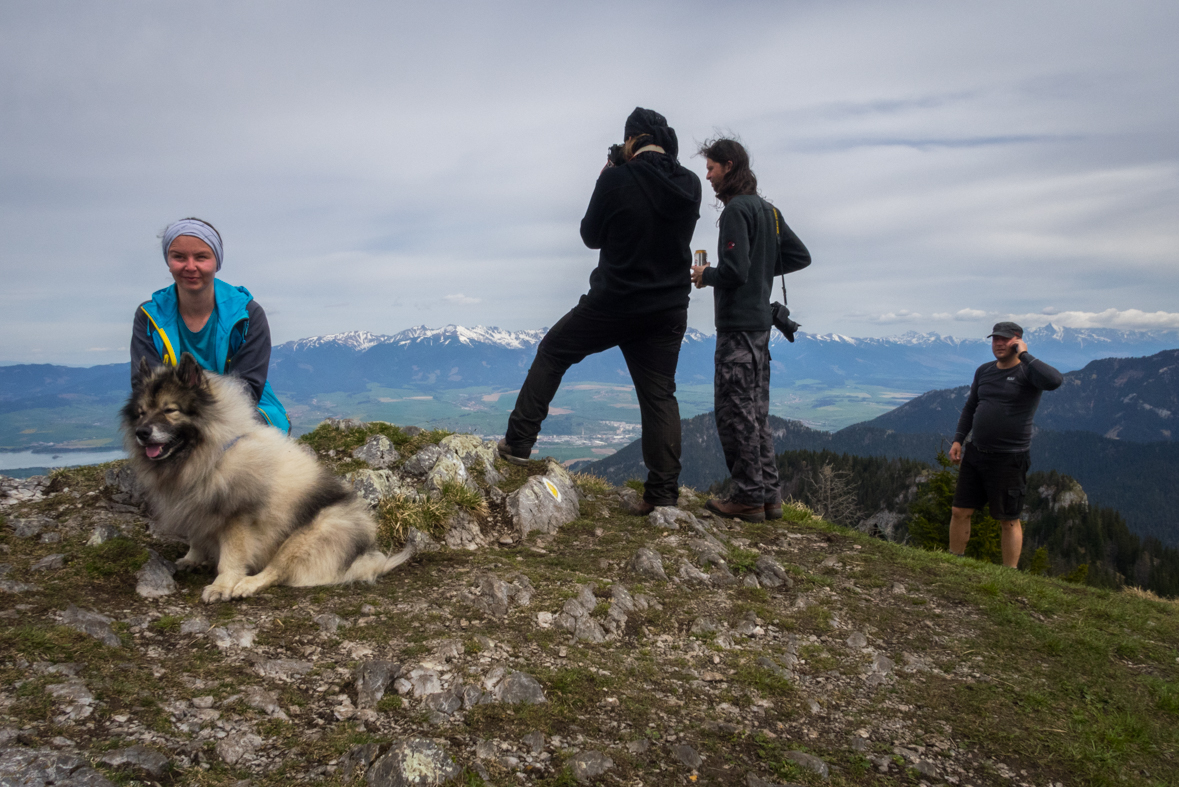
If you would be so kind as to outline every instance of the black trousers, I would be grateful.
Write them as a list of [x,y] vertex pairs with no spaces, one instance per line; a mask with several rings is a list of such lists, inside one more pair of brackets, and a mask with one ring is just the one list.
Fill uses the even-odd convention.
[[678,477],[680,472],[681,432],[675,377],[680,347],[686,329],[687,309],[678,308],[650,314],[631,315],[603,312],[579,304],[557,322],[542,340],[509,420],[505,440],[514,451],[530,450],[535,441],[565,372],[585,357],[617,346],[621,350],[634,384],[640,408],[642,432],[641,441],[644,462],[648,470],[644,499],[654,505],[675,505],[678,498]]
[[768,423],[770,370],[769,332],[718,331],[715,358],[714,401],[717,430],[732,481],[731,501],[748,505],[759,505],[779,502],[781,498],[772,433]]

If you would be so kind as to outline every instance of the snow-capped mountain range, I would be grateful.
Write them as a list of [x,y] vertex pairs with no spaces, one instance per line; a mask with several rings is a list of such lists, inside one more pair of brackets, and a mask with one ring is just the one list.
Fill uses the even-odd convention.
[[[511,331],[495,327],[449,325],[440,328],[416,327],[389,336],[357,331],[301,339],[274,347],[270,379],[277,389],[303,394],[330,391],[363,391],[371,384],[394,388],[459,388],[489,386],[509,390],[518,388],[547,329]],[[992,359],[987,338],[968,339],[914,332],[884,338],[859,338],[836,334],[798,334],[792,344],[776,331],[772,332],[773,386],[789,385],[798,380],[810,380],[821,386],[841,386],[854,382],[920,392],[969,382],[977,365]],[[1099,358],[1144,356],[1179,346],[1179,331],[1125,331],[1110,329],[1074,329],[1051,325],[1027,330],[1026,339],[1033,354],[1068,372]],[[682,347],[677,378],[683,385],[712,383],[714,336],[689,328]],[[568,370],[567,381],[629,382],[629,373],[618,349],[590,357]]]

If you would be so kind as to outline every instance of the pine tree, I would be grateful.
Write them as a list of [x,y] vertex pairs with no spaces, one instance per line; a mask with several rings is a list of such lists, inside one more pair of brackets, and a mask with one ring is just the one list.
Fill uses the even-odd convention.
[[[910,507],[909,534],[911,542],[916,546],[931,550],[947,550],[949,546],[949,529],[953,498],[957,480],[957,470],[944,452],[939,452],[937,459],[941,469],[933,473],[919,488],[917,498]],[[969,557],[993,563],[1002,563],[1001,538],[1001,524],[991,516],[986,509],[975,510],[971,525],[971,535],[965,553]]]

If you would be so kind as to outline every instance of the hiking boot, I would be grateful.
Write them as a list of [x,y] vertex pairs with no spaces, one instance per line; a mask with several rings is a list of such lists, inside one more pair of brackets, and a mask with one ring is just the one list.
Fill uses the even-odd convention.
[[774,502],[767,502],[764,506],[765,520],[780,520],[783,516],[783,505],[781,500]]
[[623,502],[624,511],[632,515],[641,516],[646,516],[654,511],[655,506],[645,500],[641,499],[636,502]]
[[505,438],[498,441],[497,447],[498,455],[506,461],[512,464],[520,466],[527,466],[529,462],[529,457],[531,453],[530,449],[524,449],[523,456],[519,452],[509,446]]
[[708,500],[705,506],[708,510],[727,518],[734,518],[749,522],[763,522],[766,518],[764,505],[748,505],[714,498]]

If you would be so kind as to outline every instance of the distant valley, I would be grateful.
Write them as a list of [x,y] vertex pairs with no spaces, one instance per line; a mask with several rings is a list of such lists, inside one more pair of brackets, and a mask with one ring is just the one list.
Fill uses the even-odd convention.
[[[435,329],[419,327],[390,336],[353,332],[291,341],[273,348],[270,380],[291,412],[296,433],[308,430],[328,416],[349,416],[488,434],[501,432],[544,331],[505,331],[493,328],[448,326]],[[867,339],[830,334],[799,334],[793,345],[774,332],[772,413],[828,433],[897,412],[896,407],[929,391],[968,383],[977,365],[991,358],[986,339],[965,340],[919,333]],[[116,364],[87,368],[40,365],[0,366],[0,450],[60,451],[118,447],[116,413],[128,393],[128,365]],[[543,431],[541,449],[561,459],[599,458],[633,441],[638,435],[638,408],[622,356],[617,350],[590,357],[570,370]],[[1028,331],[1027,339],[1034,352],[1064,371],[1076,370],[1099,358],[1145,356],[1179,346],[1179,331],[1076,330],[1049,326]],[[714,337],[690,330],[683,343],[677,377],[682,416],[690,417],[711,411]],[[1143,390],[1141,403],[1175,412],[1174,408]],[[959,406],[952,391],[940,393],[953,421]],[[1134,431],[1117,434],[1123,439],[1141,439]]]

